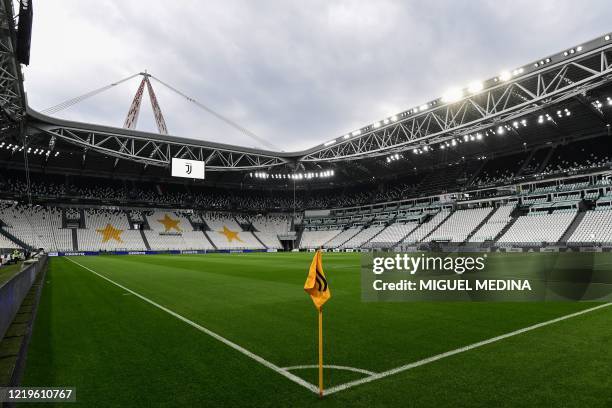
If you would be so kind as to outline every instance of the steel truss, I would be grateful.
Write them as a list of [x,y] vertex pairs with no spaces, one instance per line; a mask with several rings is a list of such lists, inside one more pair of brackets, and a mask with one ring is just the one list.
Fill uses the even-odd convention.
[[547,65],[505,82],[498,79],[493,85],[477,94],[466,97],[454,103],[445,104],[441,103],[422,112],[398,118],[395,122],[376,128],[371,127],[363,129],[360,135],[352,137],[342,137],[331,143],[309,150],[300,160],[310,162],[334,161],[372,157],[403,151],[419,146],[440,142],[487,129],[542,109],[581,94],[585,95],[587,91],[608,82],[612,79],[612,41],[597,48],[572,55],[555,64]]
[[26,108],[22,77],[19,64],[16,59],[15,50],[15,28],[13,18],[13,5],[11,0],[0,0],[0,107],[4,116],[13,121],[18,121],[22,119],[25,113]]
[[60,139],[83,148],[83,154],[90,150],[119,159],[123,159],[148,165],[168,167],[172,158],[181,158],[204,161],[208,171],[223,170],[248,170],[268,168],[286,163],[286,159],[270,155],[240,151],[240,147],[235,149],[202,144],[190,143],[184,139],[170,140],[159,140],[144,136],[127,135],[109,130],[104,131],[63,126],[57,126],[42,124],[31,125],[30,131],[34,133],[43,133],[52,138]]

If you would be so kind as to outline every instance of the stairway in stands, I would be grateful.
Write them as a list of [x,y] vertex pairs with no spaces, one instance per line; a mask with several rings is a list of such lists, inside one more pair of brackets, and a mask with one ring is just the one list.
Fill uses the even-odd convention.
[[564,233],[559,241],[559,243],[566,243],[580,224],[585,216],[586,215],[586,211],[579,211],[574,218]]
[[464,246],[470,240],[473,235],[483,227],[497,210],[498,209],[492,209],[494,210],[490,211],[480,224],[477,225],[468,235],[461,245]]
[[421,242],[427,242],[426,239],[430,236],[442,225],[446,222],[455,211],[453,210],[454,211],[449,211],[449,212],[445,218],[436,226],[426,235],[419,241]]
[[16,244],[20,247],[24,249],[33,249],[32,247],[19,239],[10,233],[2,227],[0,227],[0,234],[4,236]]
[[252,235],[254,236],[257,241],[261,244],[264,249],[269,249],[264,243],[258,236],[257,236],[258,235],[253,233]]
[[151,248],[149,244],[143,229],[139,229],[140,234],[144,244],[147,250],[151,250]]
[[497,235],[494,239],[493,242],[494,243],[504,235],[511,227],[516,221],[517,220],[519,216],[523,215],[522,211],[518,208],[516,208],[510,215],[511,219]]
[[77,229],[76,228],[72,228],[71,230],[72,238],[72,242],[74,252],[79,250],[78,245]]

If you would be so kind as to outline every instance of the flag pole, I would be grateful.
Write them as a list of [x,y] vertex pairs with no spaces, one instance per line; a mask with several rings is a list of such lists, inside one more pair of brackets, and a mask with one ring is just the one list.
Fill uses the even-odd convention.
[[320,398],[323,398],[323,324],[322,305],[318,311],[318,317],[319,335],[318,340],[319,338],[319,392]]

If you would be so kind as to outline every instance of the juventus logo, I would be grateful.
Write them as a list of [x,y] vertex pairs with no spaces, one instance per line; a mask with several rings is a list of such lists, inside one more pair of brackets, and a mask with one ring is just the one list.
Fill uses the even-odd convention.
[[324,292],[327,290],[327,286],[328,286],[326,278],[317,270],[316,273],[316,278],[317,290],[320,292]]
[[185,165],[187,169],[186,172],[186,174],[191,174],[192,172],[192,164],[190,163],[188,163]]

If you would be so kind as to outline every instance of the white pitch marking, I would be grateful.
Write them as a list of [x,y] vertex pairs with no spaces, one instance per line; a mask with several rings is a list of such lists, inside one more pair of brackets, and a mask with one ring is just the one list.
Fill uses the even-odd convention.
[[105,280],[138,297],[148,303],[156,307],[199,330],[256,361],[296,383],[317,394],[319,393],[318,387],[308,382],[284,369],[283,369],[233,342],[210,330],[161,305],[118,283],[67,257],[64,258],[74,263]]
[[[520,329],[495,337],[453,350],[433,356],[379,373],[375,373],[367,377],[336,386],[330,388],[326,390],[325,395],[329,395],[359,385],[371,382],[376,380],[421,366],[458,354],[508,338],[533,330],[588,313],[600,309],[607,307],[612,306],[612,303],[606,303],[594,307]],[[121,285],[67,257],[65,258],[100,277],[170,314],[229,346],[302,386],[317,394],[319,392],[317,387],[292,374],[286,369],[281,368],[236,344],[188,319]]]
[[[376,373],[368,370],[357,368],[347,366],[333,365],[323,365],[324,368],[342,370],[355,372],[367,375],[375,375]],[[318,368],[318,365],[300,365],[298,366],[283,367],[282,369],[289,371],[294,370],[307,369],[311,369]]]
[[461,353],[521,334],[533,330],[559,322],[568,319],[589,313],[593,311],[607,307],[612,306],[612,302],[601,305],[540,323],[482,341],[450,351],[429,357],[422,360],[411,363],[379,373],[374,374],[368,377],[332,387],[326,390],[326,395],[345,390],[349,388],[376,380],[421,366]]

